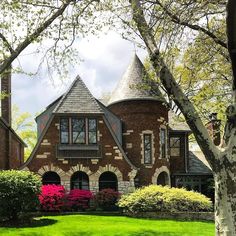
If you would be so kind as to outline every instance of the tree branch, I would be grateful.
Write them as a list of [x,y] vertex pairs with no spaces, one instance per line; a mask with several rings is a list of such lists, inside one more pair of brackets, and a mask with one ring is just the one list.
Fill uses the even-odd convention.
[[200,26],[195,24],[191,24],[188,22],[182,20],[176,15],[171,12],[158,0],[154,1],[160,6],[171,19],[171,21],[175,23],[180,25],[185,26],[193,30],[200,31],[202,32],[214,40],[214,42],[215,42],[225,48],[227,48],[227,44],[218,38],[215,34],[204,28]]
[[14,49],[13,49],[8,41],[5,36],[1,33],[0,32],[0,37],[5,45],[7,47],[11,54],[15,53],[14,52]]
[[130,0],[133,13],[133,19],[135,22],[144,42],[146,44],[150,58],[156,74],[158,77],[160,74],[160,79],[168,94],[172,96],[174,101],[185,117],[186,121],[191,129],[200,147],[208,161],[213,170],[215,166],[216,161],[215,157],[220,153],[218,149],[214,144],[200,118],[196,110],[193,105],[186,96],[183,92],[171,73],[167,67],[164,61],[161,57],[154,37],[152,31],[149,27],[147,23],[139,0]]
[[67,0],[53,15],[40,26],[31,34],[22,42],[21,42],[11,54],[10,56],[6,58],[0,66],[0,74],[2,74],[5,69],[9,67],[12,63],[25,48],[34,40],[40,36],[40,34],[52,24],[54,20],[58,18],[58,16],[62,15],[65,10],[69,5],[70,3],[74,1],[75,0]]

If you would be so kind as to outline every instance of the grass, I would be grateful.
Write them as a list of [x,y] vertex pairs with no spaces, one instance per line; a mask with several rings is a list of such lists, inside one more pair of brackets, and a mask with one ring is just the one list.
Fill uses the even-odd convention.
[[24,236],[66,236],[64,235],[73,236],[145,236],[214,236],[214,224],[209,222],[191,222],[167,220],[159,220],[139,219],[122,216],[110,216],[88,215],[81,215],[48,216],[46,216],[37,218],[29,225],[22,226],[0,227],[0,235],[7,236],[19,235]]

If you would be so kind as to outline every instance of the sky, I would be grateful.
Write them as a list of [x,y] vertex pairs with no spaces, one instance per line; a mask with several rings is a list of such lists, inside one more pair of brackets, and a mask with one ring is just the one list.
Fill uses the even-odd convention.
[[[109,32],[98,37],[92,36],[80,40],[76,45],[79,51],[79,55],[82,60],[69,74],[67,79],[60,83],[58,78],[53,78],[53,84],[49,76],[42,75],[28,76],[24,74],[14,74],[12,78],[12,104],[16,104],[20,109],[21,112],[28,112],[35,116],[35,114],[43,111],[46,107],[48,105],[66,91],[76,76],[79,75],[85,83],[91,92],[96,98],[100,98],[104,94],[112,91],[128,66],[135,52],[136,52],[142,61],[145,57],[147,55],[145,50],[138,48],[136,48],[132,42],[122,39],[120,35],[110,30]],[[34,72],[38,64],[37,56],[28,55],[26,52],[21,55],[16,63],[20,63],[20,64],[24,71],[30,72]]]

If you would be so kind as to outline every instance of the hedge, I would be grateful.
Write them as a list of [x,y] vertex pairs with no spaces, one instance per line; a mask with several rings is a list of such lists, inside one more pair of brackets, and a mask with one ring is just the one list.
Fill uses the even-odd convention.
[[119,201],[117,205],[125,211],[130,212],[136,213],[134,212],[189,212],[187,211],[195,212],[212,211],[212,203],[210,199],[203,195],[199,193],[191,191],[188,191],[183,188],[171,188],[167,186],[152,185],[138,189],[132,193],[127,195],[123,195]]
[[8,170],[6,171],[0,171],[0,213],[1,217],[4,217],[9,220],[15,220],[19,217],[19,213],[23,213],[35,210],[39,206],[38,195],[40,192],[41,180],[38,176],[31,172],[27,171]]

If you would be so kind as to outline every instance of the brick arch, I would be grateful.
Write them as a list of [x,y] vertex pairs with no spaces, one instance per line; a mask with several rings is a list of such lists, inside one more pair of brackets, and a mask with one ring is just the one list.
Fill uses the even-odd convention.
[[43,174],[49,171],[52,171],[57,173],[60,177],[61,178],[63,178],[65,176],[65,172],[60,168],[52,164],[50,165],[46,165],[42,167],[38,170],[38,174],[41,176],[43,176]]
[[168,183],[169,187],[171,185],[170,180],[170,173],[169,169],[165,166],[161,166],[160,168],[157,168],[152,178],[152,183],[156,185],[157,183],[157,179],[159,175],[163,172],[165,172],[167,174],[168,178]]

